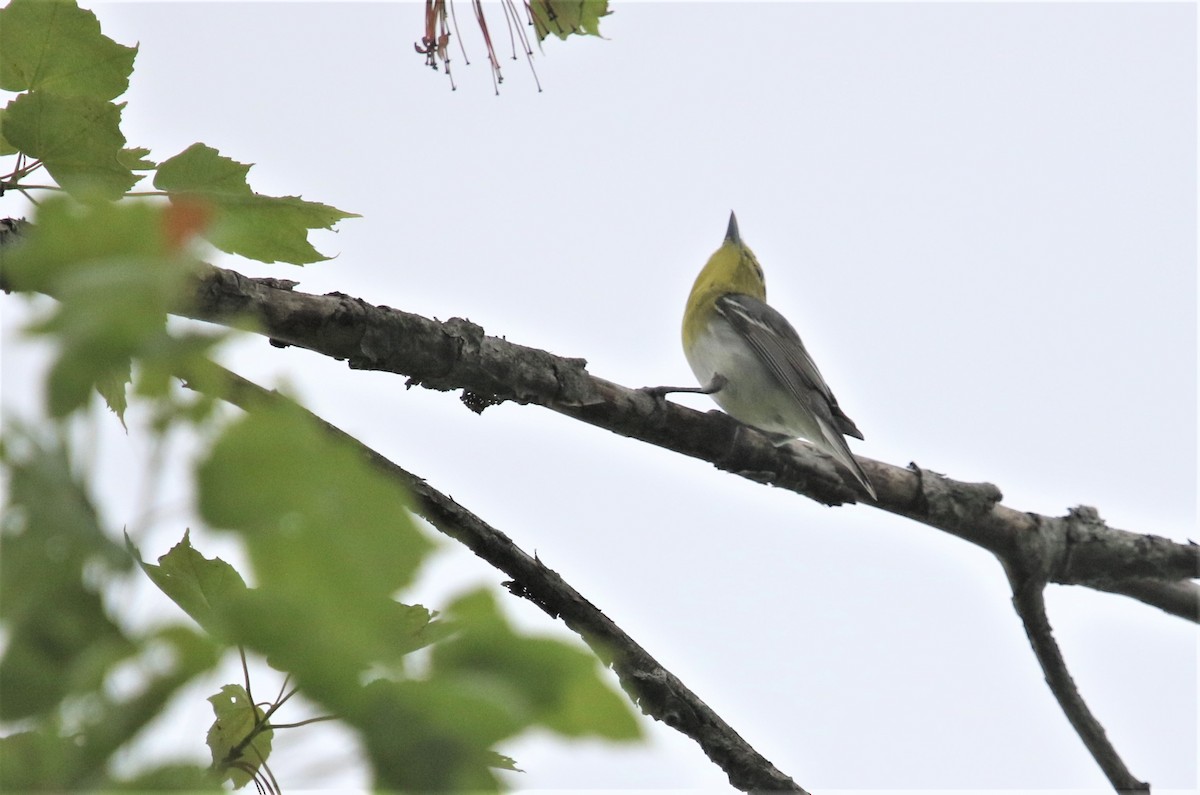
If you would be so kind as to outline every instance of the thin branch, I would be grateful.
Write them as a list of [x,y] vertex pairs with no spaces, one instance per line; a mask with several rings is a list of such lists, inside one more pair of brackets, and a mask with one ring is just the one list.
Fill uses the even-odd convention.
[[277,705],[281,705],[295,693],[295,689],[285,697],[284,694],[290,681],[290,674],[286,674],[281,684],[281,686],[273,703]]
[[[560,618],[588,644],[602,661],[613,667],[623,687],[644,713],[669,725],[697,742],[708,757],[726,773],[732,785],[742,790],[806,792],[763,757],[691,691],[603,613],[535,557],[529,556],[505,535],[427,483],[339,429],[305,410],[315,423],[358,452],[374,466],[417,498],[416,512],[442,532],[467,546],[479,557],[514,578],[510,590],[525,596],[551,615]],[[251,411],[273,403],[292,402],[214,364],[212,373],[179,373],[186,385]]]
[[1015,577],[1010,574],[1013,587],[1013,604],[1021,620],[1047,683],[1067,718],[1114,788],[1121,793],[1150,792],[1150,785],[1137,779],[1128,769],[1109,740],[1103,727],[1093,715],[1081,696],[1066,666],[1065,661],[1055,640],[1045,610],[1043,581],[1035,577]]

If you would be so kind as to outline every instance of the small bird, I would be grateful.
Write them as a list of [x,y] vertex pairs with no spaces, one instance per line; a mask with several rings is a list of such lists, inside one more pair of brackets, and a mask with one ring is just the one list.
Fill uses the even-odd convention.
[[855,423],[844,413],[792,325],[780,313],[767,304],[763,271],[755,256],[740,238],[736,216],[731,213],[725,240],[698,275],[688,299],[682,327],[683,346],[687,361],[703,387],[677,390],[707,394],[732,417],[772,435],[780,445],[800,436],[833,457],[849,470],[873,500],[877,493],[851,452],[842,434],[863,438]]

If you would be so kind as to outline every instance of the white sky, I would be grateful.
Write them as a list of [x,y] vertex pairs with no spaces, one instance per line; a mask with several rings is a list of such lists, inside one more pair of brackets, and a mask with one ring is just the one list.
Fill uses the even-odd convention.
[[[423,27],[423,4],[108,4],[97,7],[105,34],[140,48],[123,129],[159,161],[200,140],[245,163],[256,191],[303,196],[364,214],[316,243],[338,259],[302,269],[218,259],[243,273],[298,279],[306,292],[339,292],[438,318],[463,316],[512,341],[588,360],[593,374],[632,386],[691,381],[677,338],[683,303],[696,272],[721,241],[731,207],[765,268],[771,301],[793,320],[846,411],[866,434],[854,451],[901,466],[911,461],[959,479],[994,481],[1011,507],[1056,515],[1077,504],[1095,505],[1112,526],[1182,539],[1196,536],[1196,12],[1193,4],[615,4],[601,40],[551,41],[535,63],[545,91],[537,94],[525,63],[506,61],[502,95],[495,97],[468,2],[457,4],[472,66],[455,59],[456,93],[412,51]],[[450,394],[404,389],[402,377],[357,372],[299,349],[276,350],[258,337],[231,347],[227,362],[262,384],[287,383],[317,412],[455,497],[562,574],[699,694],[765,756],[807,789],[1103,789],[1106,782],[1054,703],[1012,610],[1002,569],[985,553],[946,535],[867,507],[830,509],[538,409],[504,404],[475,417]],[[1197,656],[1195,627],[1126,599],[1074,588],[1049,592],[1050,617],[1080,689],[1134,773],[1161,791],[1197,787]],[[722,789],[725,778],[690,741],[654,724],[645,748],[528,739],[505,748],[526,771],[517,787]],[[96,464],[110,525],[135,524],[145,446],[102,421]],[[317,729],[278,740],[272,766],[285,790],[347,785],[342,742]],[[45,352],[14,333],[26,315],[21,298],[3,297],[3,399],[6,412],[28,415]],[[467,584],[503,579],[469,554],[448,547],[418,593],[433,608]],[[159,556],[194,522],[169,475],[161,524],[141,540],[144,554]],[[209,716],[204,702],[161,728],[148,753],[175,742],[200,755]],[[505,598],[506,611],[529,631],[560,632],[535,606]],[[498,6],[488,7],[499,52],[509,47]],[[223,551],[221,538],[193,532],[199,549]],[[12,194],[0,201],[4,215],[24,211]]]

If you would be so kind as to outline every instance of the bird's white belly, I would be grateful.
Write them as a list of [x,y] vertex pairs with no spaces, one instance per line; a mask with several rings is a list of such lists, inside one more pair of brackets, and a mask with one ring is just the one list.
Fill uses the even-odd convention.
[[823,437],[814,419],[777,378],[744,339],[726,322],[715,322],[700,336],[690,350],[685,351],[691,369],[702,385],[708,385],[716,373],[725,377],[727,384],[711,396],[720,407],[734,418],[768,432],[820,442]]

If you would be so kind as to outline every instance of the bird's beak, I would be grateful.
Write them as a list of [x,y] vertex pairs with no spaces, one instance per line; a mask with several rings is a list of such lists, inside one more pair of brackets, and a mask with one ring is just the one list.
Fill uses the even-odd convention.
[[736,244],[741,244],[736,215],[731,211],[729,223],[725,240]]

